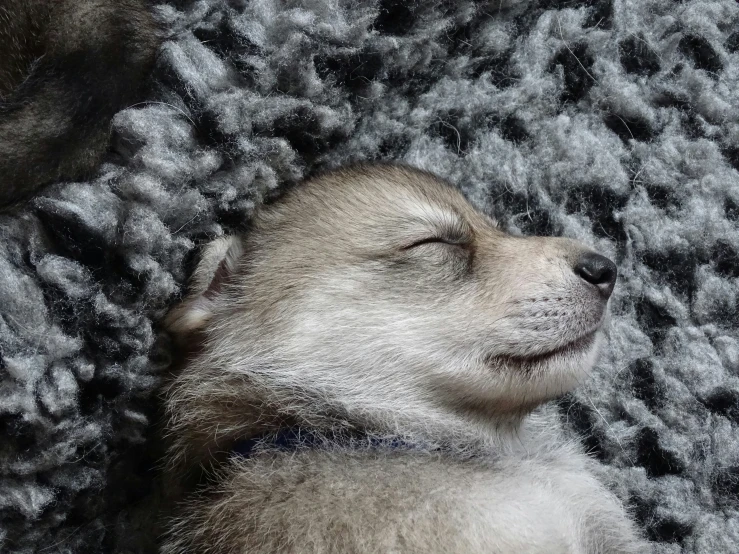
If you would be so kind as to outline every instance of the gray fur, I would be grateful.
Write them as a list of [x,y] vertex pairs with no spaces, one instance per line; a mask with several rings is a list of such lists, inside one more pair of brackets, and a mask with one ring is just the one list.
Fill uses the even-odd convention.
[[[181,493],[181,514],[168,533],[163,553],[210,552],[452,552],[625,554],[645,551],[619,503],[588,471],[589,461],[561,436],[556,425],[526,415],[538,405],[568,391],[587,375],[596,359],[608,299],[573,270],[586,248],[566,239],[510,237],[500,231],[494,221],[473,209],[460,194],[435,176],[409,167],[382,165],[335,171],[302,185],[277,204],[259,212],[246,239],[218,240],[207,248],[196,275],[192,294],[170,315],[170,328],[184,343],[198,342],[167,392],[168,478],[175,484],[191,469],[216,465],[236,439],[272,432],[287,424],[327,437],[318,452],[266,452],[249,461],[226,461],[209,489]],[[360,440],[348,447],[331,439],[348,428],[366,437],[400,437],[421,447],[410,452],[371,448]],[[445,445],[446,454],[424,453],[424,445]]]

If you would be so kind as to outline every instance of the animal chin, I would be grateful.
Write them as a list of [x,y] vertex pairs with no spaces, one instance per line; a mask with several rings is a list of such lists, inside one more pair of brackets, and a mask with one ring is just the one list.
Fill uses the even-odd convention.
[[586,334],[566,344],[545,352],[533,355],[527,356],[504,355],[496,356],[497,360],[513,365],[524,366],[533,366],[548,362],[555,359],[569,359],[589,351],[595,342],[598,330]]

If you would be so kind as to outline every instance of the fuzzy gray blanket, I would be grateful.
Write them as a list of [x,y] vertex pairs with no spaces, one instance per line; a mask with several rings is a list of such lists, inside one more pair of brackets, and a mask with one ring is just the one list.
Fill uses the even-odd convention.
[[559,234],[580,238],[618,261],[620,277],[613,303],[610,344],[590,382],[557,404],[563,421],[605,465],[608,483],[627,504],[660,553],[739,553],[739,17],[736,0],[252,0],[172,2],[156,7],[171,35],[160,52],[151,101],[122,111],[115,119],[113,150],[95,181],[54,185],[21,212],[0,218],[0,549],[4,552],[140,552],[145,548],[131,513],[149,495],[156,460],[149,437],[158,412],[157,389],[169,361],[170,346],[156,325],[184,287],[198,244],[230,230],[245,228],[255,205],[314,170],[362,159],[404,160],[448,177],[477,205],[498,217],[511,232]]

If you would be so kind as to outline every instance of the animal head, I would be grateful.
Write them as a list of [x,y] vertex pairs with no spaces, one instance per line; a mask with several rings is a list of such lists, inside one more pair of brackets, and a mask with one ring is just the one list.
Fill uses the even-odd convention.
[[572,388],[588,373],[596,359],[608,301],[617,277],[614,263],[572,240],[559,238],[517,237],[504,233],[492,219],[472,207],[461,193],[433,174],[404,166],[368,165],[335,171],[307,182],[259,213],[247,237],[222,238],[208,245],[193,279],[192,293],[169,315],[169,328],[181,337],[201,336],[202,350],[187,369],[194,385],[227,375],[244,385],[221,386],[238,406],[239,388],[253,401],[255,394],[270,404],[305,412],[337,410],[348,418],[416,421],[451,413],[460,418],[488,419],[530,411],[533,407]]

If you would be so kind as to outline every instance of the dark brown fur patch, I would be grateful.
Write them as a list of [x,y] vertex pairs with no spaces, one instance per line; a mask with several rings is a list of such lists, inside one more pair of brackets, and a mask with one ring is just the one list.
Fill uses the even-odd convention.
[[151,70],[161,34],[145,0],[32,0],[28,1],[0,0],[0,42],[7,45],[7,54],[0,57],[0,207],[27,199],[44,185],[62,179],[76,179],[88,174],[97,166],[108,145],[110,121],[116,112],[139,99],[144,80]]

